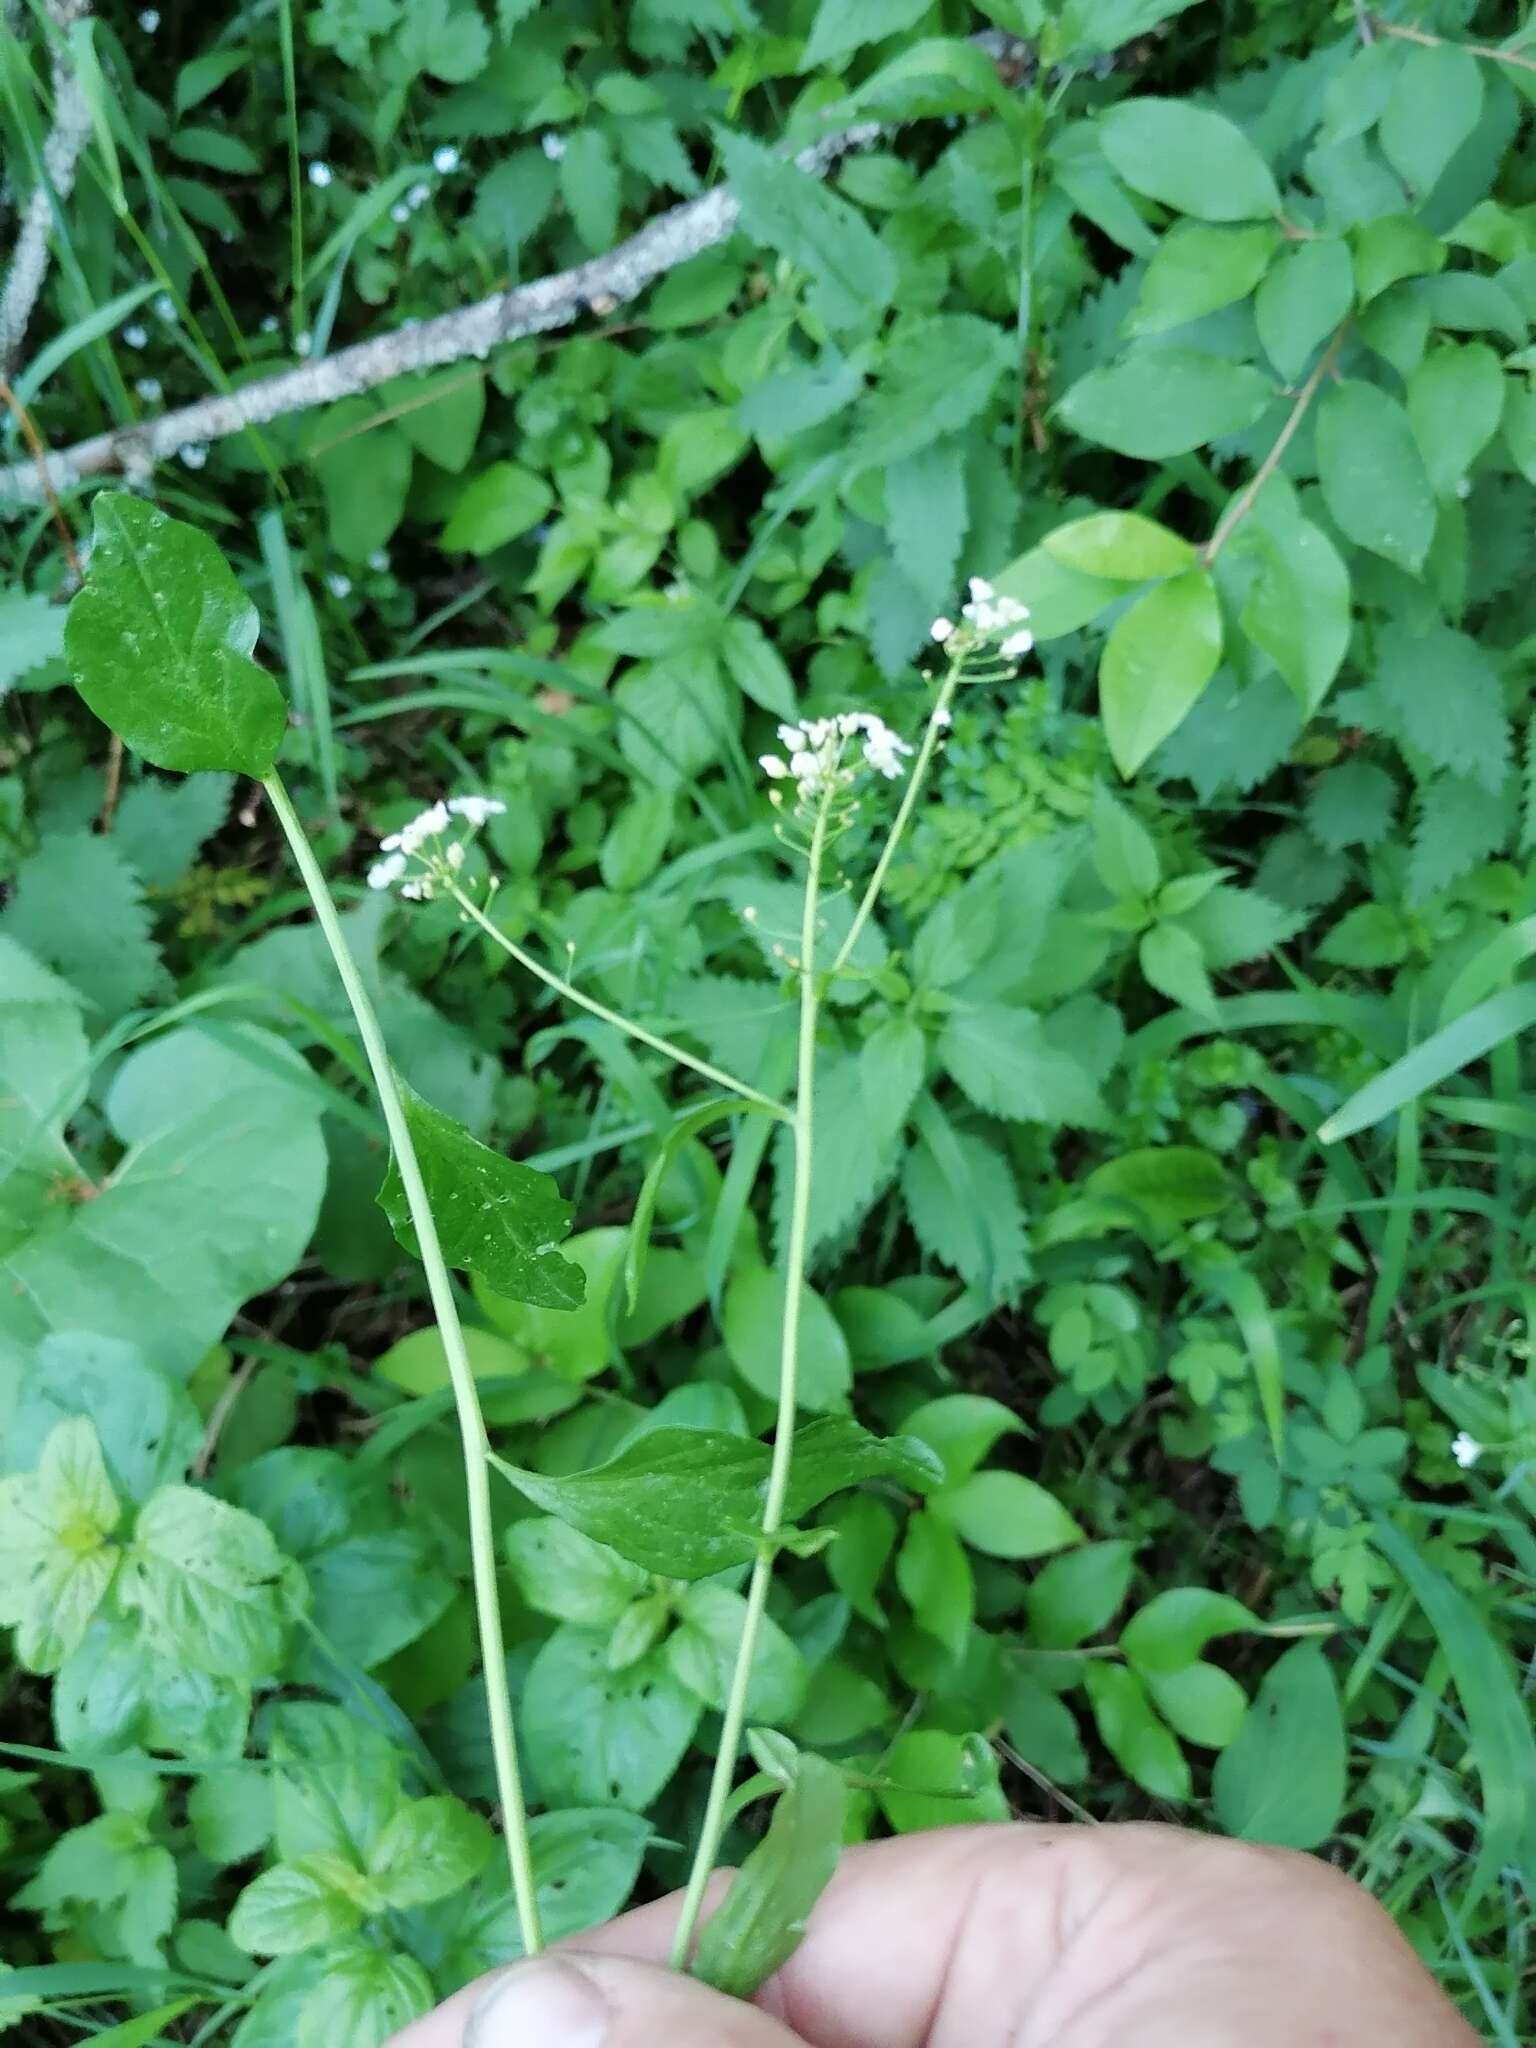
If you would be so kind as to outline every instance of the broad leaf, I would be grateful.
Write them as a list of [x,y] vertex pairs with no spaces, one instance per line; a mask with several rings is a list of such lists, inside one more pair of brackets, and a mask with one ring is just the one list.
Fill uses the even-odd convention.
[[[699,1579],[753,1559],[757,1552],[771,1452],[762,1442],[704,1430],[660,1426],[641,1435],[608,1463],[589,1472],[560,1477],[514,1467],[498,1459],[497,1466],[530,1500],[641,1567],[668,1577]],[[930,1481],[938,1466],[926,1447],[906,1438],[875,1438],[848,1418],[823,1418],[797,1431],[786,1510],[791,1523],[834,1493],[867,1479],[890,1478],[914,1486]]]
[[529,1668],[518,1723],[530,1766],[544,1800],[551,1805],[617,1806],[639,1812],[652,1804],[680,1766],[703,1710],[697,1697],[674,1677],[659,1649],[617,1671],[610,1666],[607,1632],[562,1625],[542,1644]]
[[250,1954],[276,1956],[334,1943],[356,1930],[362,1914],[354,1893],[356,1873],[340,1859],[314,1854],[270,1867],[247,1886],[236,1901],[228,1923],[229,1938]]
[[1222,654],[1222,623],[1214,586],[1207,571],[1195,568],[1149,590],[1117,622],[1106,643],[1099,672],[1100,707],[1110,751],[1122,776],[1131,777],[1185,718],[1212,677]]
[[864,327],[892,299],[897,279],[896,262],[856,210],[794,164],[776,156],[742,132],[721,129],[717,138],[731,187],[741,207],[742,224],[750,235],[781,253],[812,276],[811,302],[818,315],[835,329]]
[[1099,121],[1101,147],[1112,166],[1132,189],[1201,220],[1225,222],[1259,219],[1279,212],[1280,198],[1272,173],[1247,136],[1225,117],[1182,100],[1138,96],[1110,109]]
[[812,1755],[796,1754],[792,1776],[776,1801],[766,1835],[745,1861],[701,1936],[693,1967],[694,1974],[732,1996],[749,1999],[798,1948],[814,1905],[835,1873],[843,1839],[848,1794],[841,1772],[832,1764]]
[[1188,452],[1251,426],[1275,394],[1270,380],[1256,368],[1190,349],[1142,347],[1122,363],[1091,370],[1067,390],[1058,407],[1059,415],[1073,433],[1129,456],[1156,462]]
[[1336,1686],[1322,1646],[1305,1640],[1294,1645],[1265,1676],[1246,1720],[1217,1762],[1214,1778],[1215,1805],[1222,1827],[1231,1835],[1294,1849],[1316,1849],[1329,1839],[1341,1819],[1346,1787],[1347,1739]]
[[[421,1098],[397,1075],[406,1121],[445,1259],[451,1265],[467,1269],[502,1297],[547,1308],[570,1309],[580,1306],[586,1290],[583,1272],[553,1249],[568,1232],[571,1212],[551,1177],[483,1145],[458,1123]],[[409,1251],[420,1252],[397,1157],[393,1159],[378,1198],[401,1244]]]
[[198,1669],[252,1683],[273,1676],[282,1661],[295,1591],[284,1560],[264,1522],[190,1486],[175,1484],[161,1488],[140,1512],[119,1581],[118,1598],[137,1614],[155,1646]]
[[373,1890],[390,1908],[403,1909],[423,1905],[455,1892],[477,1874],[491,1855],[494,1837],[483,1818],[457,1798],[441,1795],[408,1801],[395,1812],[368,1852],[367,1872]]
[[174,770],[227,769],[259,779],[270,771],[285,729],[286,709],[273,679],[250,658],[259,631],[256,612],[214,541],[202,530],[172,518],[128,492],[108,491],[93,500],[93,541],[85,585],[69,606],[64,649],[81,694],[92,710],[137,752],[157,766]]
[[1350,379],[1327,390],[1319,404],[1316,427],[1320,482],[1329,513],[1347,538],[1415,574],[1422,565],[1434,534],[1435,512],[1431,487],[1407,416],[1400,404],[1377,386]]
[[16,1658],[28,1670],[53,1671],[78,1647],[118,1568],[121,1551],[109,1541],[122,1513],[106,1471],[94,1425],[84,1416],[59,1422],[46,1440],[37,1471],[0,1480],[0,1622],[16,1629]]

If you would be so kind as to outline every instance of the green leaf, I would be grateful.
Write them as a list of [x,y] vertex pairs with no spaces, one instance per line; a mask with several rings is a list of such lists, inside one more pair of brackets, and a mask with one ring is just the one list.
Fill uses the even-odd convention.
[[55,1426],[72,1416],[89,1417],[97,1435],[113,1490],[125,1500],[139,1504],[161,1484],[180,1477],[193,1461],[202,1441],[204,1424],[186,1390],[153,1367],[135,1346],[116,1340],[73,1331],[43,1338],[24,1370],[0,1446],[0,1471],[27,1472],[37,1466]]
[[1017,1473],[1001,1470],[987,1470],[974,1473],[957,1487],[932,1497],[932,1512],[942,1515],[970,1547],[993,1557],[1017,1560],[1042,1556],[1085,1540],[1082,1528],[1049,1490]]
[[1051,1125],[1103,1126],[1107,1114],[1092,1075],[1078,1060],[1052,1043],[1038,1013],[1001,1004],[974,1004],[952,1011],[938,1043],[939,1058],[952,1077],[977,1106],[993,1114]]
[[193,1668],[251,1683],[272,1677],[282,1664],[292,1597],[283,1558],[264,1522],[193,1487],[176,1484],[162,1487],[140,1511],[118,1582],[118,1600],[135,1613],[160,1652],[182,1658]]
[[1379,137],[1384,154],[1419,201],[1429,196],[1455,155],[1477,127],[1483,109],[1483,83],[1479,63],[1471,51],[1446,41],[1430,46],[1412,45],[1403,59],[1380,122]]
[[902,1434],[922,1440],[942,1462],[944,1486],[952,1488],[967,1479],[1004,1434],[1024,1431],[1024,1425],[1009,1407],[989,1397],[971,1393],[940,1395],[921,1404],[906,1417]]
[[50,667],[64,656],[66,611],[50,602],[46,595],[12,590],[0,595],[0,699],[17,681],[46,666]]
[[1139,963],[1146,982],[1173,1001],[1214,1020],[1219,1014],[1202,947],[1193,932],[1176,923],[1160,922],[1149,928],[1141,937],[1138,950]]
[[1499,672],[1487,653],[1469,636],[1435,622],[1420,634],[1401,624],[1389,623],[1382,628],[1377,643],[1378,663],[1373,688],[1388,711],[1402,741],[1421,752],[1433,766],[1475,780],[1493,797],[1501,792],[1511,763],[1512,739]]
[[[53,1329],[84,1330],[137,1343],[167,1372],[183,1380],[225,1331],[240,1304],[286,1277],[299,1261],[313,1231],[325,1174],[324,1147],[307,1068],[278,1041],[249,1026],[224,1027],[218,1038],[191,1026],[165,1032],[123,1059],[106,1094],[106,1119],[126,1150],[111,1178],[88,1199],[35,1220],[47,1225],[5,1254],[0,1292],[0,1361],[11,1358]],[[67,1097],[49,1106],[59,1113],[70,1107]]]
[[433,1902],[456,1892],[480,1871],[492,1853],[493,1837],[485,1820],[458,1799],[444,1794],[411,1800],[397,1809],[368,1852],[367,1871],[374,1892],[391,1908],[403,1910]]
[[312,417],[305,442],[324,497],[328,533],[333,548],[348,561],[360,563],[391,540],[403,517],[414,471],[411,441],[379,412],[372,398],[348,398]]
[[1257,563],[1239,618],[1243,633],[1273,661],[1305,714],[1317,711],[1339,671],[1348,648],[1352,623],[1349,573],[1332,542],[1320,527],[1300,516],[1293,487],[1278,474],[1267,481],[1236,538],[1235,549]]
[[1231,1189],[1219,1161],[1210,1152],[1186,1146],[1159,1146],[1130,1151],[1103,1163],[1088,1176],[1085,1188],[1090,1195],[1121,1198],[1143,1212],[1160,1227],[1173,1227],[1222,1212],[1231,1201]]
[[[748,1384],[769,1400],[775,1397],[779,1381],[785,1285],[782,1272],[753,1264],[738,1271],[726,1290],[721,1329],[729,1357]],[[819,1412],[842,1408],[853,1378],[845,1335],[823,1299],[807,1284],[802,1284],[799,1321],[797,1406]]]
[[754,702],[780,719],[791,720],[796,716],[795,690],[791,674],[778,650],[756,621],[739,612],[726,620],[721,631],[720,649],[727,670],[737,685]]
[[1083,1678],[1101,1740],[1128,1777],[1154,1797],[1174,1803],[1186,1802],[1193,1794],[1189,1768],[1174,1736],[1153,1710],[1141,1679],[1129,1668],[1095,1660],[1084,1665]]
[[459,496],[439,539],[445,551],[465,551],[484,556],[526,533],[544,519],[554,502],[553,494],[546,480],[516,462],[497,460],[473,477]]
[[729,182],[741,208],[741,227],[756,241],[769,245],[812,276],[811,307],[834,330],[862,328],[892,300],[897,280],[896,262],[856,210],[825,188],[822,183],[742,133],[720,129],[716,137]]
[[1507,840],[1513,820],[1512,784],[1490,796],[1485,777],[1441,773],[1422,786],[1408,869],[1408,900],[1419,905],[1501,849]]
[[622,180],[608,136],[595,125],[583,125],[573,130],[565,139],[566,147],[557,167],[560,192],[582,242],[593,255],[609,249],[617,238]]
[[[742,1595],[716,1582],[690,1586],[676,1604],[677,1627],[665,1644],[665,1659],[674,1676],[710,1709],[725,1711],[743,1631],[746,1603]],[[751,1722],[777,1727],[793,1721],[804,1701],[809,1671],[804,1656],[776,1622],[767,1615],[761,1617],[750,1679],[746,1712]]]
[[1094,867],[1106,889],[1118,897],[1145,900],[1155,895],[1161,878],[1161,866],[1153,839],[1126,804],[1101,783],[1095,786],[1091,813]]
[[286,727],[286,710],[274,681],[250,657],[258,635],[258,616],[211,537],[127,493],[107,490],[94,498],[92,546],[85,584],[69,606],[64,648],[80,693],[92,711],[153,765],[175,770],[226,769],[258,779],[269,773]]
[[628,1606],[649,1588],[649,1576],[614,1551],[554,1517],[536,1517],[514,1523],[507,1531],[505,1544],[512,1575],[525,1602],[539,1612],[589,1628],[613,1625]]
[[1317,349],[1347,315],[1354,300],[1354,272],[1349,247],[1341,238],[1329,237],[1293,244],[1281,252],[1257,289],[1254,311],[1260,342],[1280,375],[1290,381],[1299,377]]
[[1329,513],[1346,537],[1415,575],[1421,569],[1435,531],[1435,510],[1430,484],[1404,407],[1376,386],[1348,379],[1325,392],[1318,410],[1316,431],[1320,482]]
[[1337,1142],[1379,1122],[1536,1023],[1536,983],[1527,982],[1491,996],[1428,1037],[1362,1087],[1319,1127],[1318,1138],[1324,1143]]
[[1485,343],[1444,343],[1430,351],[1407,378],[1407,413],[1433,490],[1441,496],[1454,492],[1499,428],[1505,405],[1505,380],[1498,355]]
[[1409,927],[1398,912],[1383,904],[1363,904],[1355,907],[1328,932],[1318,949],[1318,957],[1331,964],[1370,970],[1398,965],[1407,957],[1410,939]]
[[1048,641],[1079,630],[1125,594],[1119,581],[1087,574],[1056,559],[1044,544],[1028,551],[997,574],[993,580],[997,591],[1026,605],[1030,614],[1030,626],[1037,641]]
[[476,446],[485,412],[485,378],[472,366],[457,365],[437,377],[406,376],[391,380],[379,388],[379,396],[394,413],[394,424],[416,450],[439,467],[456,474],[464,469]]
[[1145,1674],[1174,1672],[1194,1662],[1210,1640],[1217,1636],[1257,1628],[1257,1618],[1239,1601],[1207,1588],[1191,1586],[1170,1588],[1156,1594],[1128,1623],[1121,1636],[1121,1646],[1131,1663]]
[[[770,1457],[767,1445],[718,1432],[667,1426],[649,1430],[596,1470],[560,1478],[495,1462],[528,1499],[646,1570],[682,1579],[705,1578],[756,1557]],[[938,1468],[927,1447],[903,1438],[876,1438],[847,1418],[823,1418],[797,1430],[785,1518],[792,1523],[834,1493],[868,1479],[888,1477],[915,1488],[930,1483]]]
[[983,411],[1008,363],[1006,344],[996,325],[972,313],[930,314],[898,324],[885,347],[876,387],[863,402],[861,431],[845,457],[849,476],[874,466],[883,469],[971,423]]
[[152,995],[162,993],[164,972],[138,877],[126,863],[114,841],[85,832],[53,832],[15,875],[11,899],[0,917],[0,931],[66,978],[108,1022]]
[[1008,1162],[978,1133],[954,1130],[938,1115],[930,1097],[919,1098],[920,1136],[903,1164],[902,1187],[912,1226],[925,1250],[995,1297],[1019,1287],[1030,1270],[1025,1217]]
[[1200,220],[1225,222],[1259,219],[1279,212],[1279,192],[1267,164],[1241,130],[1223,116],[1183,100],[1146,97],[1128,99],[1099,117],[1100,144],[1113,169],[1136,191]]
[[836,1871],[846,1822],[847,1792],[841,1772],[822,1758],[797,1753],[793,1773],[776,1800],[766,1834],[735,1875],[726,1896],[703,1930],[692,1967],[694,1975],[728,1995],[747,2000],[792,1956],[802,1940],[812,1910]]
[[1214,585],[1207,571],[1195,568],[1150,589],[1118,620],[1105,645],[1099,673],[1100,709],[1111,754],[1123,777],[1131,777],[1191,711],[1220,662],[1223,628]]
[[[349,2048],[380,2048],[401,2029],[430,2009],[434,1998],[431,1982],[421,1964],[410,1954],[356,1943],[331,1947],[315,1984],[305,1998],[292,2048],[335,2048],[342,2042]],[[422,0],[412,0],[413,7],[422,6]]]
[[356,1871],[336,1857],[317,1854],[278,1864],[261,1873],[236,1899],[227,1927],[234,1944],[252,1955],[278,1956],[334,1943],[357,1930],[362,1912],[356,1898]]
[[980,1821],[1002,1821],[1009,1817],[1008,1803],[999,1784],[996,1760],[988,1744],[939,1729],[913,1729],[898,1737],[881,1759],[878,1799],[888,1821],[899,1834]]
[[930,612],[938,613],[948,604],[958,581],[957,568],[968,521],[968,510],[963,446],[957,438],[930,442],[891,464],[885,474],[887,528],[896,564]]
[[607,1633],[561,1625],[539,1649],[528,1669],[518,1724],[542,1797],[550,1805],[620,1806],[639,1812],[650,1806],[672,1778],[684,1758],[701,1714],[699,1699],[673,1676],[660,1649],[617,1671],[609,1666]]
[[1135,1544],[1123,1539],[1084,1545],[1050,1561],[1033,1580],[1026,1595],[1031,1645],[1046,1650],[1073,1649],[1105,1629],[1126,1598],[1134,1559]]
[[951,1659],[958,1662],[964,1653],[974,1618],[975,1586],[972,1568],[954,1528],[939,1514],[930,1510],[910,1514],[895,1563],[896,1583],[919,1626],[946,1649]]
[[[397,1074],[405,1117],[444,1256],[449,1264],[470,1271],[502,1297],[548,1309],[578,1308],[585,1296],[585,1277],[579,1268],[553,1248],[568,1233],[571,1211],[551,1177],[482,1145],[459,1123],[431,1106]],[[419,1250],[397,1158],[393,1157],[378,1199],[401,1245],[415,1254]]]
[[1335,1832],[1343,1811],[1347,1776],[1347,1739],[1336,1686],[1323,1648],[1313,1641],[1295,1643],[1266,1675],[1244,1723],[1217,1761],[1213,1780],[1216,1812],[1224,1830],[1237,1837],[1295,1849],[1317,1849]]
[[224,774],[199,774],[170,782],[146,776],[125,789],[114,823],[111,843],[146,888],[167,889],[182,879],[193,863],[200,847],[221,828],[228,816],[235,778]]
[[1071,432],[1138,460],[1161,461],[1239,432],[1253,424],[1275,395],[1271,381],[1258,369],[1190,349],[1158,347],[1139,350],[1119,364],[1091,370],[1070,387],[1058,404],[1058,414]]
[[1047,534],[1042,544],[1047,554],[1058,562],[1089,577],[1132,582],[1178,574],[1193,563],[1196,553],[1189,543],[1160,524],[1139,514],[1109,511],[1070,522]]
[[[863,1113],[878,1137],[893,1138],[904,1126],[912,1104],[921,1087],[927,1058],[927,1040],[921,1028],[909,1018],[893,1015],[887,1018],[861,1046],[856,1067]],[[924,924],[914,949],[914,969],[922,977],[923,933],[930,927]],[[934,980],[927,985],[942,985]]]
[[1248,1699],[1239,1683],[1225,1669],[1197,1660],[1175,1672],[1163,1674],[1144,1673],[1150,1696],[1163,1718],[1183,1741],[1212,1749],[1224,1749],[1238,1735],[1248,1712]]
[[0,1623],[16,1629],[15,1652],[21,1666],[39,1672],[53,1672],[78,1647],[117,1570],[121,1553],[109,1540],[120,1519],[120,1507],[107,1473],[94,1424],[83,1415],[57,1423],[44,1445],[37,1471],[0,1479]]
[[[1269,225],[1215,226],[1193,221],[1175,224],[1162,239],[1144,275],[1136,307],[1126,329],[1131,333],[1158,334],[1198,318],[1250,295],[1264,275],[1281,237],[1278,229]],[[1345,273],[1348,277],[1348,257],[1344,255]]]
[[927,10],[929,0],[821,0],[800,65],[802,72],[833,65],[857,48],[887,39],[913,26]]
[[1405,214],[1390,214],[1367,221],[1359,227],[1354,236],[1354,265],[1358,298],[1364,306],[1398,281],[1440,272],[1447,259],[1447,245],[1416,220]]

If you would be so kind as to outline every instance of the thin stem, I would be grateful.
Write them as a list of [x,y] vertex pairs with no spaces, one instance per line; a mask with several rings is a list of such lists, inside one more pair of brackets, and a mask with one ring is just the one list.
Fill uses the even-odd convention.
[[783,1115],[783,1105],[711,1063],[695,1057],[671,1041],[646,1029],[576,987],[522,948],[497,927],[461,888],[454,884],[450,893],[465,915],[525,969],[564,998],[659,1053],[745,1099]]
[[951,702],[959,683],[963,662],[955,659],[941,687],[911,771],[894,823],[847,933],[833,961],[829,976],[834,976],[844,967],[874,910],[897,849],[913,814],[920,790],[944,730],[948,727]]
[[702,1823],[670,1957],[675,1968],[686,1967],[708,1882],[718,1857],[746,1716],[747,1702],[758,1640],[772,1578],[777,1536],[783,1520],[792,1464],[797,1397],[801,1298],[808,1247],[812,1175],[816,1035],[823,982],[814,969],[821,870],[834,796],[830,789],[819,806],[810,844],[801,923],[799,1032],[793,1126],[794,1175],[784,1269],[785,1282],[777,1410],[769,1475],[764,1500],[761,1541],[746,1594],[742,1628]]
[[1270,450],[1246,487],[1227,509],[1201,553],[1202,565],[1208,568],[1217,558],[1229,539],[1248,514],[1264,486],[1276,469],[1322,383],[1336,362],[1347,330],[1347,322],[1341,325],[1297,394],[1285,423]]
[[1368,16],[1371,27],[1379,34],[1392,38],[1408,41],[1427,47],[1446,47],[1461,50],[1472,56],[1536,73],[1536,61],[1510,50],[1483,44],[1464,43],[1405,25],[1390,23],[1376,16]]
[[498,1598],[488,1463],[489,1445],[474,1378],[434,1220],[378,1018],[347,941],[325,879],[283,784],[275,771],[262,783],[295,859],[352,1010],[374,1080],[413,1225],[447,1361],[462,1437],[474,1594],[495,1769],[512,1882],[524,1948],[532,1956],[544,1946],[506,1670],[506,1657]]

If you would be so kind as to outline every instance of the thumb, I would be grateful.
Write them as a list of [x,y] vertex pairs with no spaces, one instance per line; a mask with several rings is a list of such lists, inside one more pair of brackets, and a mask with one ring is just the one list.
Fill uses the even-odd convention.
[[483,1993],[470,2018],[464,2037],[464,2048],[660,2048],[803,2048],[797,2037],[761,2011],[657,1964],[620,1956],[585,1954],[564,1949],[557,1955],[547,1955],[512,1966]]

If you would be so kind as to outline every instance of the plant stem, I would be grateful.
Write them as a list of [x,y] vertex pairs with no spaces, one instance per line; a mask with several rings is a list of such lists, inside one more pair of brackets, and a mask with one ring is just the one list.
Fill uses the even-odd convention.
[[456,884],[449,892],[464,914],[525,969],[569,1001],[668,1058],[745,1099],[779,1112],[783,1105],[721,1069],[688,1053],[671,1041],[646,1029],[577,988],[510,939]]
[[772,1578],[777,1534],[782,1524],[792,1464],[798,1384],[800,1312],[809,1235],[812,1176],[816,1034],[824,977],[815,972],[815,947],[821,871],[833,798],[829,791],[820,804],[812,834],[802,912],[799,970],[800,995],[796,1090],[792,1128],[794,1176],[786,1248],[778,1397],[770,1470],[765,1493],[760,1544],[746,1594],[742,1628],[704,1815],[673,1944],[671,1963],[679,1969],[687,1965],[706,1887],[718,1857],[744,1726],[757,1645]]
[[352,1010],[374,1080],[411,1217],[450,1374],[463,1447],[474,1595],[498,1794],[523,1945],[530,1956],[543,1947],[526,1812],[506,1672],[506,1659],[497,1589],[488,1464],[489,1445],[474,1378],[434,1220],[378,1018],[346,938],[326,881],[283,784],[275,771],[263,783],[295,859]]
[[1347,320],[1335,332],[1329,345],[1298,392],[1285,423],[1268,453],[1249,483],[1224,514],[1201,553],[1201,564],[1209,569],[1238,527],[1247,516],[1261,491],[1277,467],[1321,385],[1336,363],[1348,326]]
[[963,661],[955,659],[941,687],[911,771],[892,828],[852,922],[832,964],[829,979],[844,967],[875,907],[897,849],[913,814],[920,790],[942,734],[948,725],[950,706],[962,672]]

